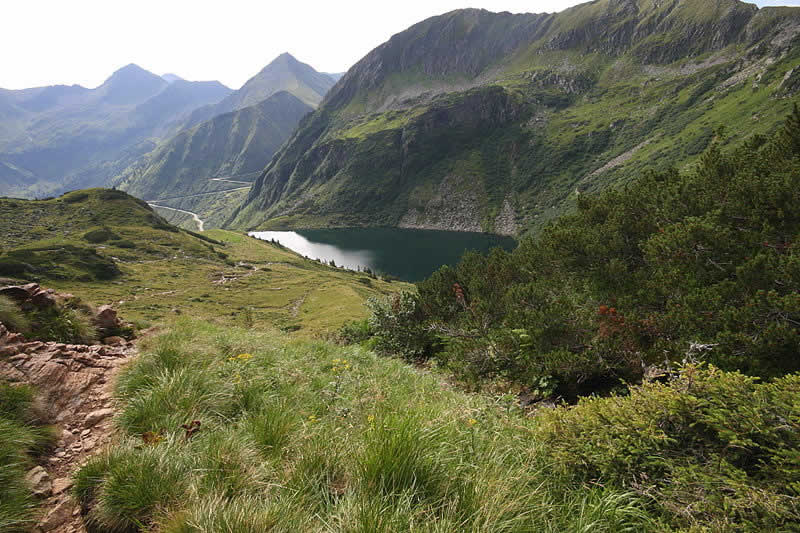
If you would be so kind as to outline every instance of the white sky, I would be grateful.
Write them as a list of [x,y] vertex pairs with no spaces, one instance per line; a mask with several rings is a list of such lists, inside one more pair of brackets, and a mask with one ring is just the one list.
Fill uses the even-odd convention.
[[[368,52],[395,34],[428,17],[464,7],[480,7],[494,11],[529,12],[554,12],[578,4],[581,0],[402,0],[398,2],[374,0],[144,0],[125,2],[119,0],[2,0],[3,22],[0,28],[0,88],[14,89],[55,84],[79,84],[89,87],[96,87],[115,70],[131,62],[158,74],[171,72],[191,80],[219,80],[235,90],[280,53],[287,51],[320,71],[331,72],[345,71]],[[759,5],[800,5],[800,0],[756,0]]]

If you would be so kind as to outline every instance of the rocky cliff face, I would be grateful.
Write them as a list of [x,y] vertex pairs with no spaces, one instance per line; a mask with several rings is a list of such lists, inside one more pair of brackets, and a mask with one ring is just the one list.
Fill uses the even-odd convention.
[[800,8],[760,9],[736,0],[597,0],[554,15],[515,15],[465,9],[429,19],[396,36],[367,55],[336,84],[315,114],[307,118],[254,184],[247,200],[228,223],[240,227],[269,226],[269,220],[280,217],[294,225],[395,225],[519,233],[538,226],[569,207],[577,196],[632,178],[643,169],[691,162],[708,144],[717,125],[728,125],[729,143],[772,128],[790,108],[796,69],[800,63]]

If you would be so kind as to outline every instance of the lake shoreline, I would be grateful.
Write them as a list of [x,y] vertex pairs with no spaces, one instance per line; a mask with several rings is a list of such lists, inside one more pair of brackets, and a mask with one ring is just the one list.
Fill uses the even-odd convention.
[[465,251],[472,250],[484,253],[495,247],[511,250],[516,247],[517,242],[514,238],[487,233],[387,227],[383,228],[337,228],[284,231],[250,231],[248,235],[268,241],[274,241],[303,256],[326,263],[356,271],[364,271],[412,282],[421,281],[444,265],[456,265]]

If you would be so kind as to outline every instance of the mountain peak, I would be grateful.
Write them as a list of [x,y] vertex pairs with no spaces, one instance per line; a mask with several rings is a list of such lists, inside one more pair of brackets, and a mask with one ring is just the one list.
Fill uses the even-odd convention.
[[102,86],[107,86],[119,83],[128,83],[143,80],[161,79],[160,77],[144,69],[133,63],[127,65],[116,70],[110,77],[106,79]]
[[134,64],[130,63],[114,72],[97,90],[101,92],[105,101],[115,105],[121,105],[139,103],[144,101],[158,92],[168,84],[164,79]]
[[[293,69],[299,67],[307,66],[288,52],[284,52],[274,59],[262,69],[256,77],[257,77],[265,73],[281,69]],[[309,65],[308,68],[312,68]]]
[[287,51],[278,56],[265,67],[255,76],[246,82],[238,92],[237,101],[233,108],[238,109],[254,105],[275,93],[281,90],[287,90],[306,103],[315,107],[333,84],[333,80],[328,76],[318,72],[311,66],[298,60]]

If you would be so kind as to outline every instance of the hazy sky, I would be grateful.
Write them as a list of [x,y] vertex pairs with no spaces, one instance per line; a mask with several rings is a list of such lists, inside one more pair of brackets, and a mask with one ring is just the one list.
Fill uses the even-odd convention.
[[[480,7],[495,11],[528,12],[553,12],[577,4],[581,0],[403,0],[396,2],[373,0],[139,0],[15,0],[3,2],[3,23],[0,32],[0,87],[12,89],[54,84],[79,84],[89,87],[96,87],[115,70],[131,62],[158,74],[172,72],[191,80],[217,79],[235,89],[280,53],[287,51],[321,71],[342,72],[392,35],[425,18],[463,7]],[[759,0],[758,5],[800,5],[800,0],[775,1]]]

